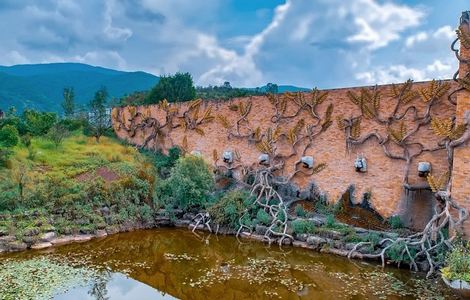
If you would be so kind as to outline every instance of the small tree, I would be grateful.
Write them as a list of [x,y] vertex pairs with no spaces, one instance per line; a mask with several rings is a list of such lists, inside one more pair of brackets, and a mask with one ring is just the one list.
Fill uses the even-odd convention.
[[111,126],[110,118],[111,118],[107,111],[106,102],[107,104],[108,93],[106,88],[103,87],[96,92],[94,97],[89,103],[89,108],[87,132],[91,135],[95,137],[98,144],[100,139],[108,130]]
[[172,170],[169,178],[165,180],[160,188],[160,198],[167,204],[176,205],[185,210],[204,207],[208,203],[209,193],[213,188],[214,184],[213,175],[208,166],[202,158],[194,156],[187,156],[179,159]]
[[50,140],[54,143],[56,148],[62,143],[64,139],[70,135],[69,131],[62,124],[58,123],[57,123],[50,129],[47,135]]
[[63,98],[62,107],[64,111],[65,118],[69,118],[73,116],[75,111],[75,107],[74,92],[73,88],[64,88],[63,94]]
[[5,164],[9,157],[12,153],[11,148],[12,148],[18,144],[19,140],[19,136],[18,131],[14,126],[10,125],[6,125],[1,129],[0,130],[0,164]]
[[49,130],[57,121],[57,114],[50,112],[39,112],[35,110],[26,110],[23,114],[23,119],[25,123],[28,132],[29,132],[34,136],[40,136],[46,134]]
[[278,92],[278,86],[277,84],[269,83],[266,86],[266,92],[272,94],[277,94]]
[[170,102],[174,102],[189,101],[195,99],[196,95],[196,90],[193,84],[193,79],[189,73],[177,73],[172,76],[162,76],[160,80],[156,86],[151,90],[146,99],[144,103],[151,104],[157,103],[165,99]]

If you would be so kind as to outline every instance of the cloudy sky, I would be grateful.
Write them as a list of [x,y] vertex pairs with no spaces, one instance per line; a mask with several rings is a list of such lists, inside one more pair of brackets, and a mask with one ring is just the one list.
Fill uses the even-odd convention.
[[449,49],[461,11],[470,9],[467,0],[387,0],[122,0],[0,0],[0,65],[54,62],[80,62],[124,70],[143,70],[157,75],[173,73],[179,71],[190,72],[198,85],[216,85],[228,80],[235,86],[258,86],[270,82],[308,87],[326,88],[402,81],[412,77],[416,81],[434,78],[450,78],[458,65]]

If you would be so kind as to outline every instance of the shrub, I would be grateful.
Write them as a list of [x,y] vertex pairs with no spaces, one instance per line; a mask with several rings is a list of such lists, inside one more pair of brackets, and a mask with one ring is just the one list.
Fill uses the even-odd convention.
[[23,118],[26,125],[27,130],[34,136],[38,136],[46,134],[52,126],[56,123],[57,119],[57,114],[50,112],[40,112],[33,110],[26,110],[23,114]]
[[208,203],[209,193],[213,190],[214,184],[212,173],[209,168],[209,167],[202,158],[193,156],[185,156],[187,157],[180,158],[173,169],[169,178],[163,181],[159,188],[158,196],[162,198],[164,203],[168,203],[170,201],[184,210],[203,207]]
[[326,221],[325,226],[328,228],[332,228],[336,227],[336,220],[334,216],[335,215],[329,214],[328,214],[326,218]]
[[0,147],[10,148],[13,147],[17,145],[19,141],[19,135],[18,131],[14,126],[10,125],[5,125],[0,131]]
[[178,160],[181,154],[181,150],[177,147],[171,147],[168,152],[168,155],[166,155],[160,150],[153,152],[146,150],[141,150],[145,155],[150,158],[150,159],[157,169],[161,177],[165,178],[169,177],[171,169],[172,169]]
[[47,136],[54,144],[56,148],[62,143],[64,139],[68,137],[70,134],[69,132],[63,125],[59,124],[55,124],[55,125],[51,127],[47,134]]
[[245,210],[249,205],[252,201],[250,193],[244,190],[232,190],[227,193],[218,201],[207,209],[213,221],[217,224],[224,225],[228,226],[232,228],[237,228],[239,224],[238,222],[240,217],[242,216]]
[[459,243],[446,255],[446,267],[441,269],[441,271],[444,277],[449,280],[456,280],[460,279],[470,283],[470,243],[465,244]]
[[256,218],[259,222],[260,223],[264,225],[270,225],[271,223],[271,216],[263,209],[259,209],[256,215]]
[[295,207],[295,214],[300,217],[304,217],[306,216],[306,212],[303,207],[302,205],[298,204]]
[[400,217],[398,216],[391,216],[388,221],[389,224],[392,229],[399,229],[404,227],[404,225]]
[[297,219],[292,222],[292,225],[294,233],[297,234],[314,233],[315,231],[315,226],[311,221],[307,220]]

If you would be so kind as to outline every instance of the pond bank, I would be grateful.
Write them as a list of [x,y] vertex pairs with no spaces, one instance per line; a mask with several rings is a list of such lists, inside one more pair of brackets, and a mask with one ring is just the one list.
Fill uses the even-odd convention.
[[[52,226],[44,232],[38,229],[43,225],[31,228],[21,236],[17,236],[0,231],[0,253],[22,251],[30,249],[43,249],[59,245],[84,242],[98,238],[102,238],[113,234],[151,228],[174,227],[194,229],[193,220],[197,214],[184,212],[179,210],[174,210],[170,213],[162,208],[155,215],[152,222],[125,222],[119,225],[103,226],[92,232],[81,231],[66,235],[58,233]],[[361,259],[368,259],[359,250],[350,253],[358,241],[372,238],[379,240],[386,238],[398,238],[398,233],[364,229],[345,225],[337,222],[334,228],[328,228],[324,226],[327,221],[323,215],[317,215],[307,220],[319,228],[318,232],[307,234],[296,234],[291,232],[294,240],[284,239],[283,244],[346,257]],[[239,237],[264,242],[269,242],[263,237],[268,227],[261,225],[257,225],[253,233],[242,232]],[[225,228],[213,228],[212,232],[223,235],[237,235],[234,229]],[[196,229],[209,231],[209,228],[199,224]],[[423,263],[419,269],[426,270],[427,266]]]

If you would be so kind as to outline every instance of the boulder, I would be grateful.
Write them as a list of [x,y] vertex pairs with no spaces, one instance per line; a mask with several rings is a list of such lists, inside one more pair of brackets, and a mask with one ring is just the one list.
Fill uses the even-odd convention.
[[26,243],[19,241],[12,241],[7,244],[8,251],[21,251],[26,250],[28,246],[27,245]]
[[35,236],[39,234],[40,232],[41,231],[37,228],[29,228],[25,230],[24,235],[25,236]]
[[38,250],[41,249],[47,248],[52,246],[53,244],[49,242],[40,242],[42,243],[37,243],[32,245],[31,248],[32,249]]
[[268,229],[268,227],[263,225],[258,225],[260,224],[256,225],[255,229],[255,233],[258,235],[264,235]]
[[104,237],[108,235],[106,231],[107,230],[97,230],[96,234],[94,235],[97,237]]
[[327,243],[326,239],[316,236],[309,236],[307,239],[307,244],[311,245],[312,246],[316,249],[320,249],[321,248]]
[[39,240],[41,243],[50,242],[54,239],[56,238],[56,233],[54,232],[49,232],[42,234],[39,239]]

